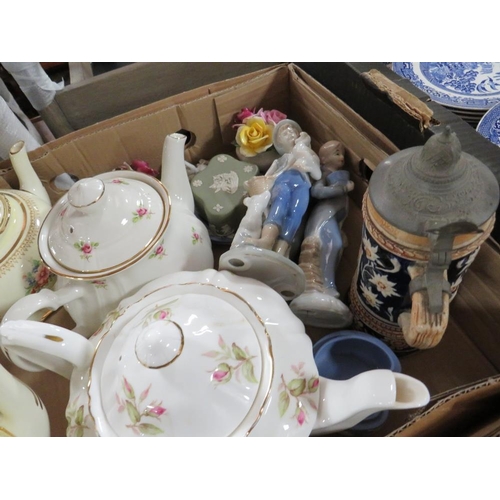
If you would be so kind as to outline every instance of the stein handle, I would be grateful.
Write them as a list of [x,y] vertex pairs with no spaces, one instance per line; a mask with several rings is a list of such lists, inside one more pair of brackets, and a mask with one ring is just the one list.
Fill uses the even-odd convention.
[[[426,349],[434,347],[441,341],[447,327],[449,319],[449,307],[450,297],[448,293],[444,291],[442,293],[442,307],[441,312],[435,313],[430,311],[428,297],[426,291],[415,291],[412,295],[412,303],[411,312],[403,312],[398,318],[398,322],[402,329],[404,338],[407,344],[411,347],[419,349]],[[425,267],[421,266],[411,266],[407,269],[413,281],[425,274]],[[447,271],[443,271],[443,280],[446,280]]]

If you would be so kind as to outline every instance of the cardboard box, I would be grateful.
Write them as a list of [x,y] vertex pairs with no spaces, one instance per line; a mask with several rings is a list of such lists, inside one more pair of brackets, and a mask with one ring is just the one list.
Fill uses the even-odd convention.
[[[361,237],[361,198],[367,186],[366,168],[375,168],[379,162],[398,150],[394,143],[343,101],[294,64],[280,66],[206,86],[165,99],[69,134],[30,153],[30,159],[49,192],[51,199],[55,202],[62,194],[52,187],[51,180],[62,172],[72,173],[81,178],[104,172],[137,158],[148,161],[153,168],[160,168],[162,145],[166,135],[180,130],[189,131],[193,139],[185,157],[193,163],[220,153],[234,154],[232,121],[234,114],[244,107],[269,108],[279,109],[298,122],[311,135],[313,148],[317,150],[322,143],[332,139],[340,140],[347,147],[346,162],[356,186],[351,197],[350,212],[344,226],[349,242],[338,270],[339,291],[344,300],[355,269]],[[500,254],[492,241],[482,247],[476,260],[465,276],[458,295],[451,305],[451,321],[441,343],[431,350],[414,352],[401,357],[402,371],[423,381],[433,395],[500,374],[500,355],[498,325],[500,321],[500,302],[497,291],[500,280]],[[65,436],[64,411],[68,397],[68,385],[66,381],[48,372],[37,374],[23,372],[2,359],[8,369],[31,386],[45,402],[50,414],[53,436]],[[367,434],[374,436],[386,435],[411,419],[414,414],[410,411],[392,412],[384,426]],[[17,181],[8,161],[0,163],[1,183],[16,187]],[[71,327],[72,323],[63,309],[50,317],[49,321]],[[314,342],[326,334],[329,330],[308,328],[307,332]],[[228,247],[214,246],[216,258]]]

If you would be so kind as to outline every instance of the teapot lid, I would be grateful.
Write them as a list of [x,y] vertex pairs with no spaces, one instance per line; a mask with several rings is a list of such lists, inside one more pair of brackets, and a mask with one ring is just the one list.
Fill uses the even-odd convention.
[[[100,344],[94,364],[91,385],[99,384],[100,400],[107,424],[118,435],[224,436],[234,432],[245,422],[249,429],[257,418],[264,399],[260,386],[268,387],[270,382],[270,365],[264,370],[263,357],[270,359],[270,343],[264,326],[245,301],[233,294],[210,285],[191,284],[174,286],[156,291],[125,312],[113,329],[113,333],[106,333]],[[92,409],[94,414],[94,399],[91,395]]]
[[444,131],[429,138],[425,145],[409,148],[390,156],[378,165],[369,181],[369,197],[376,211],[388,222],[397,228],[416,235],[426,236],[430,228],[458,222],[468,222],[479,228],[494,214],[499,202],[499,185],[492,171],[475,157],[462,151],[460,141],[448,125]]
[[[177,272],[151,282],[136,294],[123,301],[118,309],[110,314],[99,331],[95,333],[97,346],[91,369],[89,391],[90,411],[100,435],[137,436],[246,436],[265,423],[278,432],[281,424],[284,433],[308,435],[315,420],[315,412],[309,405],[318,406],[318,391],[305,396],[305,388],[296,387],[299,376],[288,367],[300,356],[308,366],[299,365],[300,370],[317,381],[317,371],[312,354],[311,343],[302,324],[293,314],[286,303],[274,290],[255,280],[236,276],[226,271],[207,270],[197,272]],[[279,416],[281,402],[278,391],[285,392],[280,385],[285,378],[292,384],[288,415]],[[309,418],[296,422],[294,402],[302,402],[301,411],[309,411]],[[269,408],[272,418],[262,418]],[[302,401],[301,393],[311,401]]]
[[133,171],[108,172],[107,173],[78,181],[70,189],[58,202],[49,213],[41,227],[39,238],[39,251],[44,261],[56,274],[77,278],[93,278],[106,276],[118,272],[135,263],[149,252],[160,237],[164,234],[169,220],[170,208],[170,200],[166,188],[157,180],[149,176]]

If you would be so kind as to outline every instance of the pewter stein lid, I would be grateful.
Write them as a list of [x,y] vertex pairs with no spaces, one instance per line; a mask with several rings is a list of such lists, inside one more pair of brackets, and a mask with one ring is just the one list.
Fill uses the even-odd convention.
[[475,157],[462,151],[460,141],[447,125],[445,131],[429,138],[425,145],[408,148],[390,156],[379,164],[370,179],[369,188],[370,201],[377,212],[389,223],[399,229],[412,234],[427,236],[431,228],[441,227],[458,222],[465,222],[478,228],[494,214],[499,202],[499,185],[497,179],[489,168]]

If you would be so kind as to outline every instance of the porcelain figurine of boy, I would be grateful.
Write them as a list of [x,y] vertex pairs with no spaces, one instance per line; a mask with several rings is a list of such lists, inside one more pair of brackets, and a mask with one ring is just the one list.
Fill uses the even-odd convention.
[[273,138],[284,153],[279,159],[275,160],[265,175],[251,179],[249,192],[250,196],[259,194],[253,188],[262,183],[270,192],[269,206],[263,211],[267,214],[259,237],[250,237],[245,239],[239,245],[232,245],[230,250],[221,256],[218,268],[230,270],[236,274],[259,279],[275,289],[287,300],[291,300],[301,294],[305,287],[305,276],[300,267],[289,259],[290,248],[300,226],[308,206],[310,198],[311,179],[318,181],[321,177],[320,159],[311,148],[311,137],[301,130],[298,124],[290,120],[282,120],[274,129]]
[[299,265],[304,272],[306,280],[306,289],[301,295],[293,300],[290,305],[293,312],[307,325],[328,328],[344,328],[352,322],[352,315],[348,307],[340,300],[336,285],[335,276],[346,241],[342,226],[348,214],[348,193],[354,188],[354,184],[349,178],[349,172],[343,169],[345,150],[343,145],[337,141],[329,141],[320,148],[319,153],[322,174],[321,179],[316,182],[311,189],[311,196],[318,200],[311,212],[307,222],[299,260]]
[[299,136],[294,139],[294,144],[290,152],[284,154],[280,160],[275,161],[266,174],[267,177],[274,176],[274,182],[271,188],[271,195],[269,211],[263,226],[261,237],[257,239],[249,239],[247,242],[261,248],[272,249],[281,255],[288,256],[291,244],[296,235],[309,204],[310,198],[311,178],[318,181],[321,177],[320,160],[310,147],[311,141],[310,136],[304,132],[300,132]]

